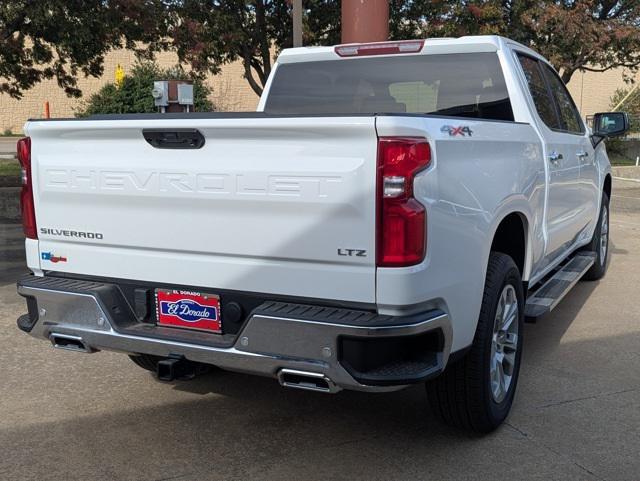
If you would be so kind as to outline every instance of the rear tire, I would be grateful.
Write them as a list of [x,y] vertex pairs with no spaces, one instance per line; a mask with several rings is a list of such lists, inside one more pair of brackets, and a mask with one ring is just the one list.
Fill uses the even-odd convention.
[[606,193],[603,193],[600,214],[596,228],[591,242],[582,250],[596,253],[596,259],[593,265],[585,274],[582,279],[589,281],[593,281],[601,279],[605,276],[608,265],[609,243],[609,199]]
[[519,372],[522,348],[524,313],[524,295],[520,272],[510,256],[492,251],[489,260],[483,298],[476,332],[471,348],[462,359],[447,367],[442,375],[428,382],[426,388],[429,402],[436,415],[449,425],[481,433],[487,433],[497,428],[506,418],[513,403]]

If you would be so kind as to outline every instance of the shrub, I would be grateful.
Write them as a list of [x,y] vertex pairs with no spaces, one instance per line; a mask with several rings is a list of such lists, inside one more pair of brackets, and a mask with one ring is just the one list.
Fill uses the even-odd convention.
[[[640,89],[635,90],[631,95],[627,97],[630,92],[630,89],[617,89],[612,96],[610,100],[610,109],[616,107],[626,96],[626,99],[623,104],[619,106],[619,111],[625,111],[629,114],[630,124],[630,132],[634,133],[640,131]],[[612,158],[612,163],[635,163],[635,158],[638,153],[638,140],[627,138],[623,139],[619,138],[614,138],[607,140],[607,150]]]
[[[627,112],[633,116],[637,116],[640,112],[640,89],[636,89],[633,93],[628,89],[617,89],[612,96],[610,100],[610,108],[613,108],[619,104],[626,96],[626,100],[618,109]],[[630,92],[632,94],[627,97]],[[636,125],[636,130],[639,128]]]
[[108,83],[90,97],[76,113],[77,118],[95,114],[151,113],[157,112],[152,95],[153,84],[154,80],[194,80],[194,102],[196,111],[214,111],[214,106],[208,98],[212,90],[198,77],[184,71],[179,65],[168,69],[162,69],[153,62],[147,61],[136,63],[129,74],[124,77],[122,84],[119,88],[113,83]]

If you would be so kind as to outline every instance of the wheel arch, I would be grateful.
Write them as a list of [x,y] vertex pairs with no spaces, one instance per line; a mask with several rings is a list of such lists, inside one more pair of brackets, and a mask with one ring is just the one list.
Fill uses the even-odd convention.
[[490,251],[500,252],[510,256],[514,261],[520,272],[522,279],[528,279],[530,261],[529,256],[530,245],[529,238],[529,221],[526,215],[521,211],[511,211],[503,216],[497,224],[493,234]]
[[612,186],[612,178],[610,173],[607,173],[604,180],[603,184],[603,188],[602,191],[607,194],[608,199],[611,200]]

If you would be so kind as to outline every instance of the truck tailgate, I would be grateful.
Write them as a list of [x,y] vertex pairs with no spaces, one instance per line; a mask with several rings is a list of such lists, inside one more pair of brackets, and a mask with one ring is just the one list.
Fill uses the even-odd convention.
[[[32,163],[36,217],[39,235],[40,264],[28,267],[79,274],[223,289],[375,303],[376,148],[375,117],[224,117],[214,118],[191,118],[45,121],[30,121],[26,130],[32,141]],[[143,129],[197,129],[206,139],[201,149],[157,149],[143,138]]]

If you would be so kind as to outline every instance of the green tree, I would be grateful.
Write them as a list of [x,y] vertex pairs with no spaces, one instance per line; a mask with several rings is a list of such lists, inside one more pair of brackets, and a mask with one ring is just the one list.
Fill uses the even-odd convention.
[[[179,0],[171,2],[169,9],[169,33],[180,60],[190,64],[196,71],[218,73],[221,65],[238,60],[242,61],[245,77],[253,90],[260,95],[271,71],[274,53],[292,45],[292,6],[288,0],[230,0],[222,1]],[[304,4],[305,10],[304,44],[331,44],[336,42],[340,33],[340,2],[335,0],[306,0]]]
[[[626,112],[629,114],[630,124],[630,131],[635,132],[640,131],[640,88],[635,88],[632,92],[630,87],[623,89],[617,89],[612,96],[610,100],[610,108],[613,109],[617,107],[617,110]],[[621,141],[616,141],[619,147]],[[612,143],[611,139],[608,144]],[[620,102],[624,102],[621,105]]]
[[0,5],[0,94],[5,93],[19,99],[24,92],[42,80],[55,78],[58,84],[68,95],[79,97],[81,93],[77,86],[78,75],[98,77],[102,75],[104,57],[111,49],[124,48],[139,50],[139,54],[148,54],[149,50],[139,45],[150,46],[154,49],[166,46],[165,35],[166,6],[162,0],[1,0]]
[[[610,100],[610,110],[616,108],[620,111],[626,111],[629,115],[631,132],[638,132],[640,129],[640,90],[637,89],[631,93],[629,88],[615,90]],[[628,138],[616,138],[608,139],[606,145],[612,164],[617,165],[634,165],[636,157],[640,153],[639,149],[638,140]],[[623,99],[623,104],[619,105]],[[624,100],[629,93],[631,94]]]
[[[271,71],[274,54],[292,44],[291,5],[290,0],[3,0],[0,4],[0,91],[19,98],[24,91],[43,79],[55,78],[69,95],[80,96],[76,80],[79,75],[101,76],[103,69],[104,55],[114,48],[129,48],[149,57],[159,49],[174,49],[180,59],[201,74],[218,72],[223,64],[239,60],[243,63],[245,78],[256,93],[260,95]],[[401,39],[482,34],[498,34],[511,38],[535,49],[545,56],[559,69],[564,81],[568,82],[576,70],[602,71],[623,66],[635,73],[640,65],[640,0],[440,0],[436,1],[390,0],[390,31],[392,39]],[[330,45],[340,42],[340,0],[304,0],[304,40],[306,45]]]
[[408,0],[394,0],[394,8],[406,21],[391,26],[394,37],[401,38],[497,34],[516,40],[534,49],[550,60],[560,72],[563,81],[568,82],[576,71],[583,70],[600,72],[619,67],[626,67],[635,73],[640,65],[640,2],[635,0],[477,0],[422,2]]
[[[419,1],[415,0],[390,0],[390,36],[394,39],[493,34],[506,36],[533,48],[549,59],[559,70],[564,81],[568,82],[577,70],[602,71],[624,66],[635,72],[640,64],[640,2],[636,0],[462,0]],[[257,94],[261,93],[271,69],[273,52],[291,46],[291,2],[284,0],[237,0],[219,1],[176,0],[171,2],[170,31],[173,43],[181,60],[190,63],[195,69],[217,73],[222,64],[237,60],[243,61],[246,79]],[[304,40],[306,45],[340,43],[340,0],[304,0]]]
[[640,115],[640,89],[632,87],[634,89],[632,93],[631,88],[617,89],[612,96],[610,100],[610,108],[616,108],[622,101],[623,103],[619,106],[618,110],[625,111],[633,115]]
[[165,79],[185,80],[190,79],[194,81],[194,104],[196,111],[211,111],[215,109],[209,98],[212,90],[198,77],[187,73],[179,66],[164,70],[159,68],[155,63],[148,61],[136,63],[130,74],[126,75],[120,87],[110,83],[104,86],[87,100],[76,114],[78,117],[82,117],[95,114],[130,113],[148,113],[157,111],[151,94],[154,80]]

